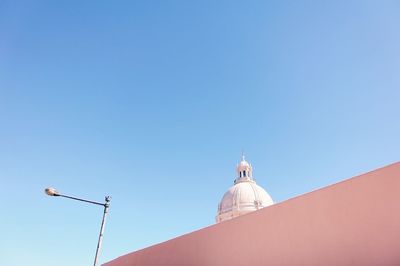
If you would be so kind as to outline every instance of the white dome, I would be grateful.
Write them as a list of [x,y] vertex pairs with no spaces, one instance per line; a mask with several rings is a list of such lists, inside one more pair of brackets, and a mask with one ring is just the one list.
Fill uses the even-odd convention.
[[252,167],[243,158],[237,168],[238,177],[235,179],[235,183],[224,195],[218,207],[218,213],[217,211],[216,221],[219,222],[226,220],[251,212],[273,204],[273,201],[269,194],[261,187],[257,185],[255,181],[252,177]]

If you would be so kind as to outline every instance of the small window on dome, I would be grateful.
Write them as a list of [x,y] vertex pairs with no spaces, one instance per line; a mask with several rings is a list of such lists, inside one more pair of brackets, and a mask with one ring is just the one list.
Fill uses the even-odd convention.
[[243,176],[246,177],[246,171],[243,171]]
[[241,171],[239,175],[240,175],[241,178],[242,176],[242,172]]

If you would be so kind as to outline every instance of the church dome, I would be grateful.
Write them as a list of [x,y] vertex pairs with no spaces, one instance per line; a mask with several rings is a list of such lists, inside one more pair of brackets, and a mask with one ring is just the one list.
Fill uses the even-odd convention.
[[237,167],[237,177],[234,182],[234,184],[224,195],[218,207],[218,210],[216,218],[216,222],[220,222],[226,220],[251,212],[273,204],[273,200],[270,196],[262,187],[258,186],[252,176],[252,166],[245,160],[243,155],[241,160]]

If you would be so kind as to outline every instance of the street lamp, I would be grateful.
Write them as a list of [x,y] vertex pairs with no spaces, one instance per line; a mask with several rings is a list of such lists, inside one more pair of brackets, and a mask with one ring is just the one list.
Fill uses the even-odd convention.
[[109,203],[111,199],[110,195],[105,197],[105,202],[103,203],[92,201],[74,197],[69,196],[61,194],[55,189],[51,187],[45,189],[45,193],[50,196],[57,196],[75,200],[102,206],[104,207],[103,217],[102,220],[101,227],[98,240],[96,252],[95,256],[94,265],[95,266],[98,264],[98,260],[100,252],[102,241],[104,230],[105,223],[106,219],[106,216],[108,212],[109,204]]

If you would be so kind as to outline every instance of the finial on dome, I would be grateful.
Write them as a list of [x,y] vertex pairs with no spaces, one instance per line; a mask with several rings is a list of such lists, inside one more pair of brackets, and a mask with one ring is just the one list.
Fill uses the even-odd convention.
[[245,158],[243,148],[242,150],[241,157],[241,161],[245,161]]

